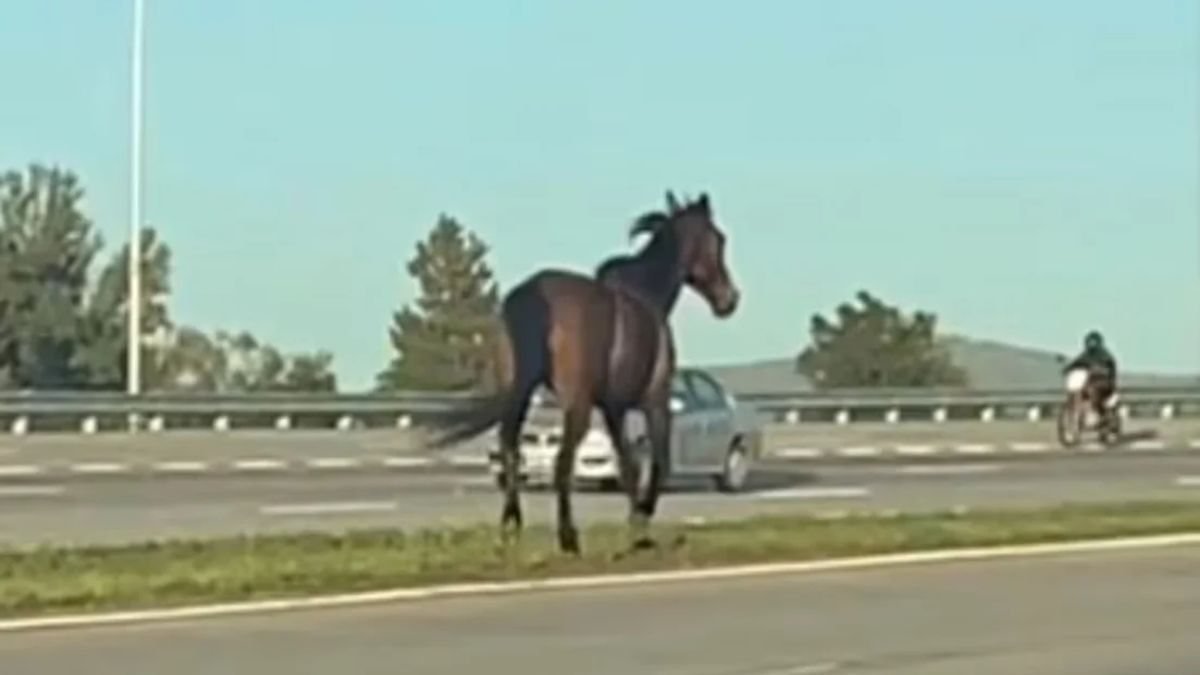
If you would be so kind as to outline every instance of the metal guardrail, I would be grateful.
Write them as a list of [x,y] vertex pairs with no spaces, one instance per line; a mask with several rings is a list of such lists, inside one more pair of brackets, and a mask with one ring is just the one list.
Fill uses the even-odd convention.
[[[232,428],[327,428],[348,429],[368,427],[407,428],[419,420],[433,421],[481,397],[475,393],[405,392],[390,394],[148,394],[133,398],[121,393],[64,392],[0,392],[0,423],[17,435],[37,431],[77,431],[85,433],[129,428],[130,424],[156,431],[181,428],[225,430]],[[1005,419],[1036,421],[1054,413],[1065,398],[1061,390],[993,391],[931,390],[871,390],[855,391],[783,393],[742,393],[736,398],[770,424],[829,423],[976,420],[987,422]],[[1125,416],[1200,417],[1200,387],[1192,388],[1132,388],[1121,391],[1122,411]]]

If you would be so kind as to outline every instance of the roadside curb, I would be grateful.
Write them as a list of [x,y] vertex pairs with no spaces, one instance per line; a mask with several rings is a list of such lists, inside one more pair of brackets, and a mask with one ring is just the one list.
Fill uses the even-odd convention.
[[1022,456],[1032,455],[1071,456],[1104,454],[1113,455],[1140,453],[1159,453],[1182,454],[1200,451],[1200,438],[1187,441],[1140,440],[1107,448],[1098,443],[1088,443],[1069,449],[1053,443],[1038,441],[1016,441],[989,443],[953,442],[938,444],[923,444],[917,443],[901,444],[845,446],[833,448],[792,446],[764,452],[764,458],[797,461],[808,461],[889,458],[907,459],[952,456],[958,457],[1003,455]]
[[0,620],[0,633],[10,633],[75,628],[91,628],[305,610],[326,609],[471,596],[501,595],[556,590],[581,590],[611,587],[841,571],[911,565],[957,562],[1200,545],[1200,531],[1174,534],[1070,541],[1054,543],[966,548],[804,561],[623,574],[557,577],[533,580],[468,583],[354,593],[105,613],[68,615]]

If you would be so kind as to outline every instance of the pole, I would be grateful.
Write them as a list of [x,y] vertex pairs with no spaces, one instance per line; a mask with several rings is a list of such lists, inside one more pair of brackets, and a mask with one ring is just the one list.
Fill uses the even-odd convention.
[[143,0],[133,0],[133,32],[131,98],[132,125],[131,130],[131,188],[130,221],[128,310],[127,391],[132,397],[140,394],[141,374],[141,240],[142,218],[142,131],[143,41],[144,13]]

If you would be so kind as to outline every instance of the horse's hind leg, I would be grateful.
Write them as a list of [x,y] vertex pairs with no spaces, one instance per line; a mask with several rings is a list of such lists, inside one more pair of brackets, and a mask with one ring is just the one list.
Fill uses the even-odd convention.
[[521,530],[523,521],[519,497],[520,479],[519,470],[520,458],[519,445],[520,431],[527,413],[533,391],[536,387],[536,381],[520,382],[512,389],[500,423],[499,436],[499,445],[504,487],[504,499],[500,525],[502,534],[505,539]]
[[557,494],[558,520],[558,532],[560,551],[576,554],[580,553],[577,528],[574,523],[570,498],[574,466],[577,448],[590,425],[591,404],[585,397],[576,397],[565,402],[563,434],[555,465],[555,486]]

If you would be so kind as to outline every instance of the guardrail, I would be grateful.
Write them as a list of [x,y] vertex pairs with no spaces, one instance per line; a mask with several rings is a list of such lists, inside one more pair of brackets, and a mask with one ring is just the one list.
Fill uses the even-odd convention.
[[[39,392],[29,393],[0,393],[0,425],[17,435],[41,431],[74,431],[86,433],[137,428],[158,431],[201,428],[221,431],[237,428],[279,429],[316,428],[348,430],[358,428],[407,428],[421,421],[433,421],[480,397],[473,393],[405,392],[385,395],[264,394],[213,395],[209,394],[149,394],[134,398],[116,393]],[[1055,414],[1065,397],[1061,391],[1047,390],[1010,391],[875,390],[779,394],[746,392],[737,396],[740,403],[758,414],[763,422],[789,424],[927,421],[938,423],[961,420],[988,422],[1007,420],[1039,421]],[[1129,389],[1121,393],[1121,413],[1127,417],[1200,417],[1200,387],[1195,388]]]

